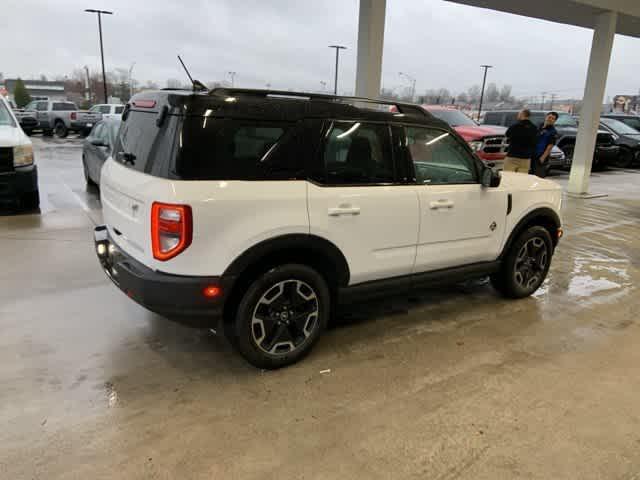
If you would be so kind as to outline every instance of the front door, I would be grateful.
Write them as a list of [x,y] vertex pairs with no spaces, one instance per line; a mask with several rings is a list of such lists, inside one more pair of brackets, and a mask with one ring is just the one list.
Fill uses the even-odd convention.
[[317,164],[317,174],[313,174],[314,182],[309,184],[308,201],[311,233],[327,239],[335,244],[343,253],[349,265],[351,285],[379,279],[407,275],[412,272],[415,260],[419,212],[418,197],[413,186],[399,184],[395,158],[392,151],[388,125],[353,122],[334,122],[327,131]]
[[434,128],[406,127],[406,150],[413,163],[420,208],[420,225],[415,268],[415,273],[423,272],[494,260],[498,257],[504,234],[507,211],[507,194],[502,189],[486,188],[481,185],[478,163],[458,138],[448,132]]

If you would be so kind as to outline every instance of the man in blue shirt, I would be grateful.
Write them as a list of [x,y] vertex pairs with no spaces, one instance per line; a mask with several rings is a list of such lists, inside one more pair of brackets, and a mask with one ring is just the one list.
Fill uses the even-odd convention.
[[546,177],[546,163],[553,147],[556,143],[558,134],[554,126],[558,118],[558,114],[555,112],[551,112],[546,115],[544,124],[540,126],[538,133],[535,152],[530,172],[540,177]]

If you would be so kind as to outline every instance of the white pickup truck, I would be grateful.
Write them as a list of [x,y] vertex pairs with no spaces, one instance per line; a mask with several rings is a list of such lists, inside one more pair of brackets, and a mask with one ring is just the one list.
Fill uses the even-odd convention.
[[58,137],[63,138],[67,136],[70,131],[86,135],[90,132],[94,125],[102,119],[102,114],[78,110],[75,103],[68,101],[46,101],[39,100],[30,102],[24,110],[32,110],[37,112],[37,116],[38,124],[37,128],[43,131],[44,135],[51,136],[54,132]]

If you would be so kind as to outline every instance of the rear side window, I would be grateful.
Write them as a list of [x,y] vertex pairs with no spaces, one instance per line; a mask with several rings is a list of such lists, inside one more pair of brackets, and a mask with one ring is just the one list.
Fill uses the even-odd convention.
[[388,126],[380,124],[369,124],[357,122],[334,122],[327,134],[323,154],[323,160],[325,172],[324,183],[332,185],[346,184],[351,185],[364,185],[393,183],[395,179]]
[[510,112],[505,114],[504,122],[504,126],[509,127],[517,123],[517,112]]
[[299,126],[290,123],[251,121],[195,117],[186,117],[182,131],[182,143],[176,163],[176,173],[179,178],[189,180],[276,180],[297,178],[303,176],[303,165],[304,157]]
[[485,112],[482,124],[497,125],[502,125],[502,114],[497,112]]
[[52,105],[52,110],[55,111],[72,111],[77,110],[77,108],[74,103],[60,102],[54,102]]

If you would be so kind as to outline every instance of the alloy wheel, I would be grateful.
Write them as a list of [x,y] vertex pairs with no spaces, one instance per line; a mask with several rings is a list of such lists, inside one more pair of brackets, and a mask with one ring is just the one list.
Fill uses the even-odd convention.
[[300,348],[309,338],[317,327],[319,322],[319,306],[318,295],[310,285],[302,281],[294,279],[288,279],[277,283],[270,287],[259,299],[254,309],[251,321],[251,332],[254,343],[260,350],[271,355],[283,355],[288,354]]
[[519,287],[525,290],[529,290],[537,287],[542,280],[548,263],[549,256],[548,247],[545,241],[539,237],[533,237],[526,241],[518,253],[515,264],[514,280]]

